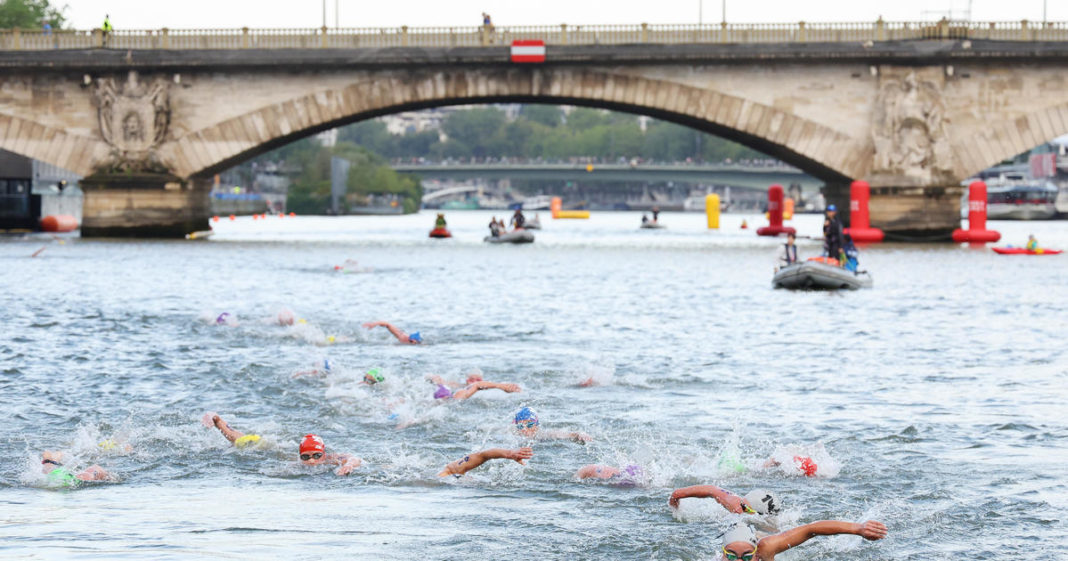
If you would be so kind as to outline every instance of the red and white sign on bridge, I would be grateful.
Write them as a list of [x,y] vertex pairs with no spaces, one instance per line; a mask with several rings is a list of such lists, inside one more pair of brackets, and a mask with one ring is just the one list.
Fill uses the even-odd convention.
[[511,61],[514,63],[541,63],[545,61],[546,57],[546,48],[543,40],[514,40],[511,46]]

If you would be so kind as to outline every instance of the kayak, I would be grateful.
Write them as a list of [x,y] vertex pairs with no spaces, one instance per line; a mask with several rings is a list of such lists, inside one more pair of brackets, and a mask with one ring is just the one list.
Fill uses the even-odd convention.
[[999,254],[1006,255],[1056,255],[1062,253],[1062,250],[1039,248],[1035,250],[1030,250],[1025,248],[1009,247],[992,247],[993,251]]
[[806,261],[789,265],[778,270],[773,277],[773,288],[817,290],[826,290],[871,288],[873,284],[872,277],[866,272],[855,273],[841,267],[816,261]]
[[196,231],[185,235],[185,239],[190,240],[207,239],[214,235],[214,230],[208,230],[206,231]]
[[496,237],[488,236],[484,238],[484,242],[497,244],[506,243],[518,244],[534,242],[535,238],[533,233],[525,230],[516,230],[507,233],[503,233]]
[[447,228],[441,227],[436,227],[430,231],[429,236],[431,238],[451,238],[451,232]]
[[646,222],[641,224],[640,228],[645,229],[662,229],[667,226],[662,225],[657,222]]

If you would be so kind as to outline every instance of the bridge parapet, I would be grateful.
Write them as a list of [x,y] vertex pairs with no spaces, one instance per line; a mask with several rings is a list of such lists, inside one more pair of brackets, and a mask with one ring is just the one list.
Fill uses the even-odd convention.
[[984,22],[941,20],[935,21],[888,22],[880,19],[874,22],[722,23],[698,24],[654,24],[515,26],[402,27],[382,28],[291,28],[259,29],[247,28],[195,29],[116,30],[106,35],[99,30],[0,30],[0,50],[89,49],[93,48],[198,50],[203,49],[334,49],[412,47],[435,48],[505,45],[516,39],[542,39],[549,45],[605,45],[647,43],[654,44],[847,42],[972,39],[1008,41],[1068,41],[1068,22],[1040,22],[1018,21]]

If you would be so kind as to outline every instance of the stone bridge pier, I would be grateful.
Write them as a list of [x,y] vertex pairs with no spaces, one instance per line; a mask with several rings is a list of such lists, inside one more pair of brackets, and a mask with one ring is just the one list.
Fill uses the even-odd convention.
[[973,174],[1068,131],[1068,42],[965,40],[946,39],[823,43],[549,45],[545,64],[512,64],[507,46],[178,50],[56,49],[0,52],[0,148],[75,171],[84,176],[83,236],[178,236],[208,227],[208,177],[240,162],[303,137],[338,126],[391,113],[449,105],[491,103],[541,103],[579,105],[649,115],[734,140],[793,165],[825,183],[828,199],[845,207],[849,182],[860,179],[872,184],[871,222],[894,240],[946,240],[959,223],[960,183]]

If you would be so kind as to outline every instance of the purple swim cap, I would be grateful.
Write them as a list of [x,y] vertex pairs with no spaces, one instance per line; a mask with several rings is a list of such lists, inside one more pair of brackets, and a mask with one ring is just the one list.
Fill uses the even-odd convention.
[[644,477],[644,472],[641,466],[631,464],[623,468],[618,475],[618,485],[623,486],[636,486],[640,485]]
[[219,315],[216,319],[216,323],[217,325],[221,325],[227,323],[227,317],[228,319],[231,315],[227,312],[223,312],[223,313]]
[[438,388],[432,396],[436,399],[444,399],[451,398],[453,392],[443,385],[439,385]]

